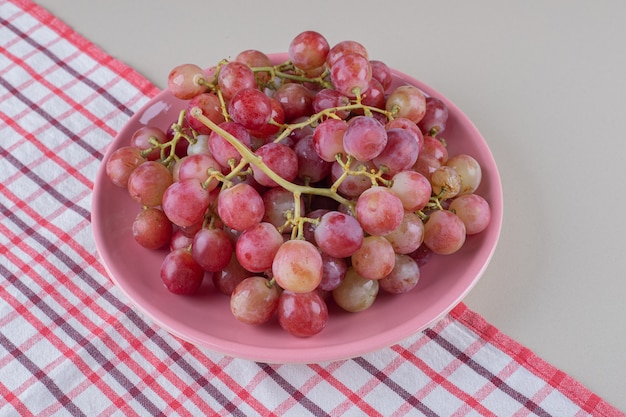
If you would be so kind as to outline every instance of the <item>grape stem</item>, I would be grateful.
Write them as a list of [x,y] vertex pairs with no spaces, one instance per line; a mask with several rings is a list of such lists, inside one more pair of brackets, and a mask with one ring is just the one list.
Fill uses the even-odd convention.
[[202,110],[198,107],[191,108],[191,115],[221,136],[234,147],[235,147],[242,157],[242,159],[255,166],[259,169],[280,186],[296,195],[311,194],[328,197],[333,199],[339,203],[344,205],[353,211],[355,203],[341,196],[334,190],[327,188],[317,188],[309,186],[295,184],[286,180],[277,174],[263,162],[261,158],[255,154],[246,146],[231,134],[219,126],[214,122],[202,114]]
[[340,111],[350,111],[360,109],[370,114],[374,111],[385,115],[389,120],[393,119],[393,112],[370,106],[364,105],[357,101],[356,103],[340,106],[328,108],[314,114],[307,119],[303,121],[295,123],[283,125],[279,125],[283,130],[279,136],[273,142],[279,142],[286,138],[295,130],[314,125],[320,120],[324,118],[337,118],[336,113]]

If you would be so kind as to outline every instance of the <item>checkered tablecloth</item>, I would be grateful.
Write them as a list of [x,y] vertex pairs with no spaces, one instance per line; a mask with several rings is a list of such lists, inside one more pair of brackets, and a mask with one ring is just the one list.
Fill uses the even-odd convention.
[[432,327],[396,345],[355,359],[307,365],[272,365],[228,357],[186,343],[164,331],[132,307],[107,276],[97,256],[90,225],[90,203],[95,176],[108,144],[132,114],[158,92],[157,88],[132,69],[103,52],[39,6],[25,0],[0,1],[0,416],[143,416],[147,415],[322,416],[396,416],[413,415],[462,416],[466,415],[615,416],[623,414],[568,375],[549,364],[501,332],[462,304]]

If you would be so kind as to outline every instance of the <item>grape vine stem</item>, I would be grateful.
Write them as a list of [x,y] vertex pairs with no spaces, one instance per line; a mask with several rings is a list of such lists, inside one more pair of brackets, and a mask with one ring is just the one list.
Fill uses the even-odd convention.
[[328,188],[318,188],[305,185],[298,185],[286,180],[277,174],[263,162],[261,158],[255,154],[246,146],[231,134],[202,114],[202,110],[198,107],[193,107],[190,112],[193,117],[197,119],[209,128],[221,136],[233,146],[239,152],[243,159],[249,163],[254,165],[280,186],[294,194],[302,195],[303,194],[310,194],[328,197],[346,206],[352,211],[355,203],[343,197],[333,190]]

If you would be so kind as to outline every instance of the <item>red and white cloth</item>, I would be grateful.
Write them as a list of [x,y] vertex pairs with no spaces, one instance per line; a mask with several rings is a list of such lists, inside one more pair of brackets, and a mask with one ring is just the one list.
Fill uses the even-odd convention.
[[27,0],[0,0],[0,416],[143,416],[147,415],[320,416],[403,416],[407,415],[450,416],[481,415],[614,416],[625,415],[572,378],[509,338],[462,303],[436,325],[392,347],[350,360],[306,365],[271,365],[227,357],[183,342],[152,323],[131,305],[111,282],[98,260],[90,226],[90,205],[93,182],[107,146],[134,111],[157,93],[157,88],[132,69],[103,52],[39,6]]

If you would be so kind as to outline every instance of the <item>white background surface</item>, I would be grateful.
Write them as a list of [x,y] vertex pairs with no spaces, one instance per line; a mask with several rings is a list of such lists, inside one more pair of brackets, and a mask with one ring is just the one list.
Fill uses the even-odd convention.
[[424,1],[307,1],[263,2],[190,0],[182,2],[136,1],[79,2],[68,0],[39,0],[40,4],[113,56],[125,62],[163,89],[171,67],[188,61],[206,67],[246,49],[259,49],[268,52],[285,52],[291,39],[302,30],[318,30],[333,44],[344,39],[358,40],[368,48],[370,56],[425,82],[453,101],[472,119],[490,145],[502,175],[505,203],[501,240],[488,270],[464,302],[494,325],[619,408],[626,411],[626,252],[626,52],[626,1],[596,1],[507,2],[497,1],[451,2]]

